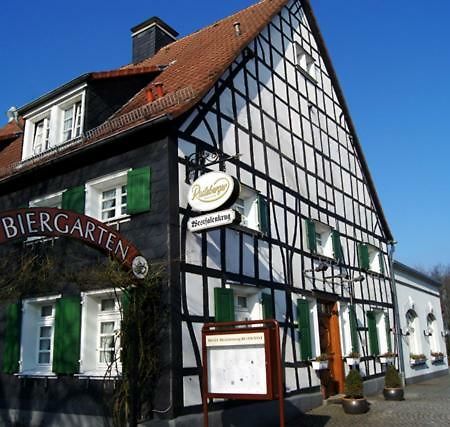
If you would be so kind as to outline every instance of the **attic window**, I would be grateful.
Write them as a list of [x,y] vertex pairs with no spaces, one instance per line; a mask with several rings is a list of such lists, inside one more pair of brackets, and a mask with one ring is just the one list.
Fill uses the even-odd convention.
[[83,88],[78,88],[70,93],[36,109],[25,115],[25,121],[24,144],[22,156],[23,160],[49,152],[57,146],[74,141],[81,137],[83,129],[84,103],[85,95]]
[[315,81],[317,77],[316,74],[316,66],[314,58],[297,42],[295,44],[295,54],[296,64],[302,73],[308,77],[313,79]]

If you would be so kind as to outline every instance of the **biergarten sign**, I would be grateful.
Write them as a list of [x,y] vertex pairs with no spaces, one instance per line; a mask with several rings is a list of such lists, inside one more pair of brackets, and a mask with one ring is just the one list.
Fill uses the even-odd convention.
[[192,208],[194,210],[198,212],[210,212],[220,209],[224,209],[232,206],[239,196],[240,188],[239,182],[233,177],[223,172],[210,172],[201,176],[192,183],[188,195],[188,201]]
[[98,248],[112,257],[128,268],[132,270],[136,277],[144,278],[148,271],[147,260],[141,255],[136,247],[118,232],[107,225],[91,217],[71,211],[54,208],[24,208],[0,213],[0,244],[15,240],[38,236],[59,237],[66,237],[80,240],[91,246]]

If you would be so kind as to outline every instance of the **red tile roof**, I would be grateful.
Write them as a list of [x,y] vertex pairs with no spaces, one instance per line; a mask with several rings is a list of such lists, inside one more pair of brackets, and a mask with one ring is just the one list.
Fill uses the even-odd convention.
[[[168,114],[178,116],[196,104],[206,93],[242,50],[247,46],[281,9],[288,0],[263,0],[235,14],[221,20],[192,34],[178,40],[163,48],[154,56],[137,64],[130,64],[119,69],[105,72],[91,73],[90,77],[95,79],[116,77],[154,71],[160,72],[156,80],[163,85],[165,96],[153,101],[147,95],[150,89],[155,87],[155,82],[140,91],[105,123],[86,135],[85,143],[92,143],[109,135],[119,133],[161,115]],[[0,178],[12,172],[10,166],[21,159],[17,157],[4,156],[0,151]],[[240,22],[240,35],[236,34],[234,24]],[[0,132],[8,132],[4,127]],[[144,114],[134,114],[141,111]]]

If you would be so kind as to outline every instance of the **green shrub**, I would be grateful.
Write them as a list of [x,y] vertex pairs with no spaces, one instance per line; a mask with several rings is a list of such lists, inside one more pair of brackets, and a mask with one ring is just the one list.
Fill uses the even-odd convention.
[[388,365],[385,376],[385,388],[401,388],[402,384],[400,376],[398,372],[393,365]]
[[345,380],[345,393],[346,397],[353,398],[363,398],[363,383],[362,378],[358,370],[354,369],[351,369]]

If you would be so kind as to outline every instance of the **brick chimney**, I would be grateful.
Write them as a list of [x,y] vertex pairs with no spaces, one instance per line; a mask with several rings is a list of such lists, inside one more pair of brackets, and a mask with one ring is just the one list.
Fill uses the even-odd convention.
[[159,17],[153,17],[136,26],[131,29],[132,35],[132,61],[135,64],[153,56],[163,47],[176,40],[176,38],[179,34],[172,28],[164,22]]

